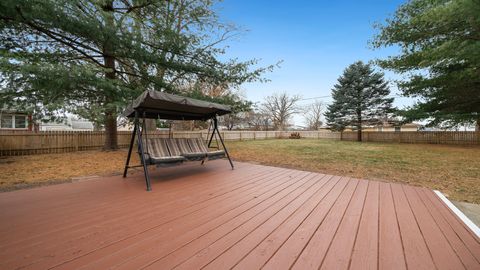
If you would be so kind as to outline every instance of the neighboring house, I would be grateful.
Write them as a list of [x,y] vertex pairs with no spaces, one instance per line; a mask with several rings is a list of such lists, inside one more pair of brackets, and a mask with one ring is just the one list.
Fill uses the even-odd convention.
[[307,130],[307,128],[303,126],[297,125],[293,125],[286,127],[286,131],[296,131]]
[[31,115],[28,114],[23,112],[11,110],[0,110],[0,130],[32,130],[31,119]]
[[415,132],[419,130],[422,126],[422,125],[415,123],[406,123],[408,124],[398,125],[386,124],[379,126],[369,127],[365,127],[364,126],[363,131],[369,131],[398,132]]
[[40,126],[40,131],[92,131],[94,130],[94,126],[92,122],[86,120],[69,117],[70,118],[68,118],[61,122],[53,122],[41,123]]
[[[406,124],[400,125],[386,124],[374,126],[365,126],[361,129],[365,132],[414,132],[419,131],[422,126],[422,125],[415,123],[408,123]],[[351,127],[347,127],[344,131],[356,131],[355,129]]]

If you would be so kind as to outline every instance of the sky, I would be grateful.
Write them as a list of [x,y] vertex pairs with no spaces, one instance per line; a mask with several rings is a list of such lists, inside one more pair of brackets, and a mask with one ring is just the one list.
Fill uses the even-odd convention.
[[[374,36],[377,31],[373,26],[375,22],[384,22],[386,18],[391,17],[397,8],[406,1],[392,0],[335,1],[277,0],[225,0],[215,6],[222,21],[234,24],[243,30],[241,35],[229,41],[226,57],[242,60],[259,59],[259,66],[267,66],[282,61],[279,68],[264,76],[271,81],[264,83],[251,83],[242,85],[241,90],[248,100],[261,103],[265,97],[277,92],[286,92],[291,95],[301,95],[303,99],[298,105],[307,105],[315,101],[314,97],[330,96],[331,88],[347,66],[358,60],[365,62],[397,54],[399,48],[372,49],[368,43]],[[400,108],[413,104],[412,98],[396,97],[394,105]],[[387,81],[397,79],[401,76],[384,70]],[[298,115],[293,118],[295,125],[303,125],[303,117]],[[317,99],[327,104],[332,101],[330,97]],[[391,84],[392,95],[399,94],[396,88]]]

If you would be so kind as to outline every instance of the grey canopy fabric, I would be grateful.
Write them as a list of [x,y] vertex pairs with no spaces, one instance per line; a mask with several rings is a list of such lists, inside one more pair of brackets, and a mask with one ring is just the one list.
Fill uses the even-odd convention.
[[230,107],[225,105],[199,100],[152,90],[149,90],[144,92],[126,108],[122,115],[129,118],[135,116],[135,111],[140,112],[139,117],[152,118],[156,119],[157,118],[171,120],[206,120],[218,115],[222,115],[230,113],[231,111]]

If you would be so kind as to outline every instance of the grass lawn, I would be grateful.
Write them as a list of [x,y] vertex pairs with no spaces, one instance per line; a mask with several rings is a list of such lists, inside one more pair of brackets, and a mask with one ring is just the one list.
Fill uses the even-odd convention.
[[[71,181],[72,178],[90,176],[96,175],[97,176],[117,174],[123,172],[125,161],[127,154],[127,150],[120,150],[118,151],[85,151],[68,153],[35,155],[7,157],[0,157],[0,191],[4,191],[46,184]],[[131,164],[139,164],[138,156],[135,152],[132,156]]]
[[[437,145],[394,144],[372,143],[363,143],[327,140],[265,140],[234,142],[228,142],[229,151],[235,160],[254,162],[269,165],[287,167],[324,173],[376,180],[407,183],[439,190],[445,193],[453,200],[480,203],[480,147],[468,147]],[[118,174],[122,172],[127,152],[125,149],[113,152],[91,151],[60,154],[37,155],[0,158],[0,190],[8,190],[48,183],[69,181],[73,178],[85,176]],[[138,164],[138,156],[136,152],[132,157],[132,164]]]
[[295,140],[284,139],[286,140],[264,140],[233,142],[228,143],[230,151],[236,160],[257,162],[262,164],[295,168],[305,170],[352,177],[393,182],[398,182],[440,190],[454,200],[480,203],[480,147],[470,147],[420,144],[362,143],[345,141],[323,140],[311,140],[307,139]]

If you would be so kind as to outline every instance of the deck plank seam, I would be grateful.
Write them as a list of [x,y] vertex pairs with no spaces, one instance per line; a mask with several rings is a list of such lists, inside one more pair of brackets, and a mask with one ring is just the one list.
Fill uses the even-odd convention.
[[[181,178],[180,181],[186,181],[187,183],[181,182],[182,185],[178,185],[178,183],[174,184],[173,182],[170,182],[170,186],[173,186],[174,189],[181,189],[183,184],[187,184],[188,185],[188,180],[191,178],[197,179],[196,181],[198,182],[209,181],[202,178],[198,179],[198,176],[199,175],[190,175],[186,177],[185,176],[182,180]],[[222,171],[205,171],[207,172],[202,172],[202,175],[211,176],[220,175],[226,172]],[[80,192],[74,197],[73,198],[71,194],[66,198],[70,199],[68,200],[79,199],[78,204],[82,204],[82,200],[84,195]],[[75,206],[73,205],[62,204],[60,207],[67,209],[70,207]],[[126,199],[124,196],[120,195],[116,197],[113,198],[120,198],[124,200]],[[132,194],[127,198],[135,198],[136,194]],[[109,178],[116,178],[116,176],[109,176],[111,177],[106,177]],[[11,193],[15,193],[23,191],[24,190],[22,190],[13,192]],[[260,171],[262,171],[261,167],[256,168]],[[56,186],[51,186],[49,187],[44,187],[47,188],[54,187]],[[61,184],[57,186],[64,185],[62,184]],[[98,179],[100,180],[98,181],[102,180],[104,179]],[[66,184],[70,184],[72,183],[68,183]]]
[[[311,216],[311,215],[320,204],[323,200],[334,188],[339,181],[341,179],[336,179],[336,180],[335,184],[334,182],[331,187],[318,202],[315,207],[313,207],[311,211],[306,215],[291,232],[280,244],[275,252],[272,253],[269,258],[267,258],[261,267],[262,267],[274,256],[276,252],[295,232],[305,221],[305,220]],[[279,226],[276,228],[254,247],[237,262],[232,268],[233,269],[234,268],[254,250],[272,234],[281,226]],[[325,175],[329,177],[325,185],[329,182],[331,181],[335,181],[335,180],[331,180],[335,177],[332,175]]]
[[[297,229],[293,231],[279,247],[273,253],[263,264],[260,268],[263,268],[268,264],[271,259],[275,257],[275,256],[282,247],[290,240],[293,235],[297,232],[298,228],[302,226],[308,217],[307,218],[303,220],[297,228]],[[343,182],[344,182],[344,184],[340,191],[337,193],[340,194],[344,191],[347,186],[347,181],[342,181],[340,180],[345,180],[346,177],[338,177],[337,181],[333,187],[331,191],[336,187]],[[337,196],[331,204],[328,210],[323,217],[319,224],[321,224],[328,214],[328,213],[338,200],[339,196]],[[308,241],[298,254],[298,256],[300,256],[304,249],[308,243]],[[295,260],[289,267],[291,268],[294,264]],[[310,235],[310,239],[313,236],[314,232]]]
[[[457,249],[453,246],[452,242],[451,242],[438,222],[432,214],[430,210],[426,204],[424,200],[423,196],[420,195],[418,190],[416,188],[414,191],[417,195],[422,203],[426,209],[428,213],[435,223],[435,224],[442,233],[442,234],[444,238],[449,244],[451,248],[458,258],[459,260],[462,264],[465,269],[467,269],[467,267],[462,259],[458,253]],[[465,248],[469,251],[467,247],[465,245]],[[476,260],[475,256],[474,259]]]
[[393,196],[393,192],[391,183],[388,183],[389,191],[394,209],[397,226],[397,230],[398,230],[401,241],[402,250],[403,254],[403,260],[405,265],[405,269],[407,269],[408,270],[409,268],[407,261],[405,249],[403,236],[400,227],[399,219],[398,217],[397,204],[396,204]]
[[426,248],[427,248],[428,253],[432,262],[436,269],[440,269],[439,268],[432,254],[431,249],[428,244],[425,237],[420,225],[419,224],[417,217],[414,212],[409,199],[405,192],[404,186],[400,184],[400,188],[403,193],[404,196],[409,208],[409,210],[411,213],[415,221],[416,226],[419,231]]
[[[227,190],[227,192],[216,195],[218,196],[212,197],[206,197],[203,201],[199,201],[191,205],[195,205],[199,203],[202,203],[215,198],[216,197],[221,196],[229,192]],[[42,234],[41,236],[47,236],[51,234],[55,234],[62,230],[67,232],[69,228],[62,227],[57,230],[53,232],[47,233]],[[163,205],[158,205],[151,209],[145,212],[147,215],[152,213],[151,210],[159,209],[165,206]],[[267,173],[264,175],[260,175],[257,177],[263,177],[262,179],[258,179],[254,181],[260,181],[266,178],[272,176]],[[32,240],[32,238],[26,238],[28,239],[23,239],[20,241],[28,241]],[[89,221],[84,223],[88,224],[92,224],[90,220],[86,220]],[[123,216],[119,218],[121,219],[125,219],[129,217],[127,217]],[[113,220],[115,221],[110,221],[110,223],[114,223],[118,220]],[[138,213],[133,214],[134,215],[138,218]],[[11,246],[17,243],[10,243],[10,247]],[[78,226],[77,224],[73,224],[72,226]],[[97,217],[93,217],[93,219],[99,218]],[[244,185],[239,188],[246,186],[247,185]],[[275,175],[277,174],[275,173],[271,173]],[[208,191],[204,192],[208,194]],[[255,178],[252,179],[256,179],[256,176]],[[18,242],[21,240],[16,241]],[[108,223],[105,224],[108,225]],[[36,236],[39,237],[39,235]],[[238,182],[241,183],[243,182]],[[169,204],[171,203],[166,203]],[[185,208],[186,209],[189,207]]]
[[[111,203],[107,203],[106,207],[102,209],[98,209],[97,205],[96,207],[95,205],[95,209],[94,213],[95,213],[99,211],[111,209],[113,207]],[[40,224],[36,223],[37,225],[37,227],[40,226],[45,223],[48,224],[51,220],[50,218],[49,220],[45,220],[44,222]],[[149,201],[144,201],[143,204],[145,206],[150,205],[151,202]],[[84,211],[83,212],[89,213],[93,212],[87,209]],[[238,181],[239,184],[243,183],[241,182],[241,178],[239,178]],[[119,204],[115,205],[115,208],[119,208],[118,205]],[[21,228],[15,228],[16,232],[17,231]],[[124,204],[128,205],[129,202],[125,202]],[[79,215],[83,213],[81,213],[76,213],[76,215]],[[96,218],[98,218],[98,216],[94,215],[92,215]],[[161,193],[164,195],[169,195],[167,194]],[[262,171],[259,171],[260,174]],[[264,171],[263,171],[264,174],[266,172]],[[225,187],[228,187],[226,184]],[[138,207],[138,204],[135,205]],[[81,203],[82,202],[78,203],[81,204]],[[32,221],[33,222],[35,223],[36,222]],[[1,232],[4,233],[6,232]]]
[[[351,196],[350,195],[349,201],[343,212],[339,222],[331,239],[327,248],[317,269],[320,270],[333,242],[337,234],[338,230],[344,219],[346,213],[351,204],[352,200],[354,196],[357,191],[359,185],[359,181],[357,180],[356,184]],[[351,180],[355,180],[357,179],[351,178]]]
[[470,231],[475,235],[475,237],[480,239],[480,228],[475,224],[461,211],[443,195],[440,191],[436,190],[434,190],[435,195],[445,204],[448,208],[461,222]]
[[380,230],[381,226],[380,222],[381,218],[380,204],[381,200],[380,199],[381,197],[380,184],[377,185],[378,190],[377,201],[377,233],[377,257],[376,255],[377,261],[376,266],[376,270],[379,270],[380,268]]
[[[423,236],[424,236],[425,242],[429,250],[431,250],[432,259],[434,259],[435,264],[439,268],[443,266],[437,255],[435,259],[433,252],[435,245],[431,242],[433,237],[428,237],[429,230],[435,230],[439,232],[438,236],[434,237],[435,240],[444,242],[444,248],[442,249],[451,254],[452,260],[448,260],[453,262],[456,256],[457,262],[461,264],[465,270],[466,266],[459,255],[456,252],[454,247],[442,230],[438,223],[430,213],[427,207],[422,200],[414,188],[410,186],[402,185],[404,192],[406,195],[413,212]],[[425,229],[425,225],[421,226],[421,222],[422,218],[425,222],[425,219],[429,220],[428,224],[430,225],[428,230]]]
[[[182,246],[186,245],[191,242],[196,240],[197,239],[221,226],[226,223],[234,219],[250,210],[266,200],[270,199],[271,198],[277,194],[290,187],[292,185],[287,185],[281,189],[277,191],[273,194],[266,198],[240,213],[236,215],[230,219],[225,221],[225,222],[220,224],[215,227],[214,227],[186,243]],[[287,179],[286,181],[279,185],[280,187],[284,184],[288,184],[288,182],[294,182],[294,179]],[[178,249],[176,249],[165,255],[164,256],[164,257],[176,251]],[[250,200],[245,202],[244,204],[251,202],[253,198]],[[235,207],[234,209],[239,207],[242,205]],[[266,191],[264,194],[269,192],[270,191]],[[207,223],[205,223],[200,224],[203,225]],[[232,209],[233,210],[228,210],[230,211],[234,210]],[[226,213],[222,214],[223,215]]]
[[[367,181],[367,187],[364,199],[363,198],[363,203],[362,208],[359,219],[358,218],[358,223],[352,247],[350,252],[349,261],[347,268],[348,269],[352,268],[351,267],[353,253],[357,239],[360,227],[360,225],[364,212],[365,206],[367,199],[368,192],[370,188],[370,181]],[[367,180],[362,180],[365,181]],[[319,268],[320,270],[320,267]]]
[[[153,228],[148,229],[144,231],[131,235],[130,236],[111,243],[107,245],[91,251],[88,253],[82,255],[54,266],[51,268],[55,268],[72,261],[85,256],[92,253],[118,243],[139,235],[143,234],[146,232],[156,228],[172,221],[174,220],[170,220],[158,225]],[[281,174],[281,172],[273,172],[272,175],[265,175],[264,178],[258,180],[260,181],[267,178],[272,176],[273,175]],[[191,214],[192,213],[188,213],[184,215],[177,218],[175,219],[181,218],[187,215]],[[195,211],[201,211],[199,210],[207,209],[208,206],[204,207],[206,208],[201,208]],[[255,190],[255,186],[250,189]],[[225,198],[226,201],[230,198]],[[271,181],[274,182],[273,178]]]
[[330,207],[324,216],[310,236],[308,241],[305,244],[302,249],[298,254],[298,255],[288,268],[290,270],[291,270],[304,251],[317,231],[318,231],[318,229],[323,223],[325,219],[329,214],[330,213],[332,208],[337,204],[338,200],[341,196],[347,187],[348,185],[348,181],[352,178],[348,177],[343,177],[339,179],[339,183],[341,180],[345,180],[347,183],[345,184],[335,200],[330,206]]
[[[159,258],[158,259],[151,262],[148,265],[144,266],[147,267],[152,264],[158,261],[184,247],[194,241],[200,238],[202,236],[199,236],[195,238],[181,246]],[[285,196],[279,198],[269,206],[268,207],[252,217],[252,218],[258,215],[267,210],[269,209],[267,208],[274,206],[274,203],[277,201],[281,200],[285,197],[289,195],[287,194],[283,195]],[[291,187],[293,185],[290,185],[277,192],[268,198],[268,199],[273,197],[279,193]],[[288,180],[290,180],[294,183],[296,183],[295,179],[292,178]],[[248,219],[241,224],[237,226],[239,226],[248,221]],[[294,189],[295,190],[303,185],[300,185],[300,186]],[[309,175],[307,174],[303,175],[305,176]],[[225,234],[227,234],[232,231],[230,231]],[[251,209],[252,208],[248,209],[251,210]]]
[[[442,202],[438,200],[439,199],[432,196],[428,196],[431,194],[425,194],[429,192],[431,191],[424,190],[423,192],[426,196],[427,199],[432,203],[432,207],[435,208],[442,218],[443,218],[450,228],[454,233],[460,240],[466,248],[479,263],[480,265],[480,259],[475,256],[474,252],[469,245],[465,242],[465,238],[453,227],[451,222],[449,222],[448,217],[446,217],[444,213],[442,213],[441,209],[439,209],[435,202],[442,203]],[[465,230],[466,230],[468,235],[470,235],[468,230],[463,226],[459,220],[455,218],[453,214],[449,211],[448,214],[453,218],[455,222],[459,223],[460,227]],[[480,244],[477,239],[476,240],[473,234],[472,236],[478,245],[479,244],[480,246]]]
[[[289,268],[290,269],[292,269],[298,260],[301,256],[305,249],[309,244],[311,240],[318,230],[322,224],[325,219],[325,217],[319,224],[305,245],[297,258],[295,258],[294,263],[293,261]],[[338,200],[338,198],[340,198],[343,193],[348,185],[348,183],[342,190],[342,192],[340,193],[335,201],[335,202],[331,207],[325,216],[326,217],[330,214],[331,210],[336,204]],[[346,180],[349,181],[353,178],[348,177],[344,177],[348,179]],[[354,191],[355,191],[358,183],[357,184],[356,182]],[[351,197],[349,200],[350,203],[351,199]],[[323,259],[322,257],[322,261],[323,263]],[[342,217],[343,219],[343,214]],[[338,225],[337,228],[338,230]]]
[[[229,250],[232,248],[237,244],[242,241],[274,217],[276,216],[274,215],[276,214],[272,215],[263,222],[260,224],[255,228],[249,232],[242,238],[226,249],[204,266],[202,269],[206,267]],[[325,182],[309,197],[305,199],[305,201],[281,222],[278,226],[274,228],[274,230],[280,226],[294,214],[302,206],[306,203],[320,190],[325,186],[326,182]],[[312,172],[311,177],[311,178],[309,179],[313,181],[312,187],[311,185],[308,189],[312,188],[315,185],[322,179],[326,176],[324,174],[321,179],[316,179],[317,174],[313,173]],[[284,209],[290,205],[286,204],[281,210],[277,212],[277,214]],[[299,198],[303,193],[293,200],[291,201],[294,201]]]
[[[297,212],[303,206],[310,200],[320,191],[324,188],[324,187],[330,180],[333,176],[329,175],[328,176],[329,176],[323,184],[308,198],[294,211],[281,222],[277,227],[273,228],[271,232],[267,234],[264,238],[260,239],[260,241],[238,260],[232,267],[233,268],[244,258],[254,249],[259,245],[275,231],[279,228]],[[318,182],[322,180],[327,177],[327,176],[328,175],[323,175],[322,177],[316,180]],[[221,253],[217,258],[226,252],[233,247],[234,247],[235,243],[233,246],[229,247],[229,249]],[[245,236],[246,237],[255,231],[251,231],[250,233]],[[324,196],[320,200],[316,205],[318,205],[323,198]],[[313,207],[310,213],[315,209]],[[267,221],[271,218],[273,217],[272,215]],[[237,243],[241,241],[240,239]],[[207,265],[205,267],[209,265],[207,263]]]
[[[277,211],[274,213],[267,219],[254,228],[252,231],[256,229],[273,216],[275,215],[286,207],[287,207],[290,202],[295,200],[296,198],[292,198],[292,200],[291,200]],[[297,198],[302,195],[304,192],[308,191],[308,187],[309,188],[315,184],[315,182],[313,182],[312,185],[308,186],[302,193],[297,196]],[[174,267],[172,268],[177,268],[178,266],[182,264],[186,261],[195,256],[196,255],[193,255],[185,260],[184,262],[178,264]],[[211,243],[207,248],[211,246],[213,244],[217,242],[224,237],[225,237],[225,235]],[[308,176],[314,176],[314,173],[310,173],[300,178],[302,179],[306,178]],[[306,184],[308,184],[308,180],[300,186],[295,189],[296,190],[301,188]],[[234,231],[233,230],[228,233],[229,234]],[[201,251],[198,252],[194,254],[197,254]],[[288,193],[285,197],[289,195]],[[243,239],[246,235],[245,236],[241,238]],[[248,222],[249,220],[245,221]],[[266,210],[265,208],[264,212]]]

